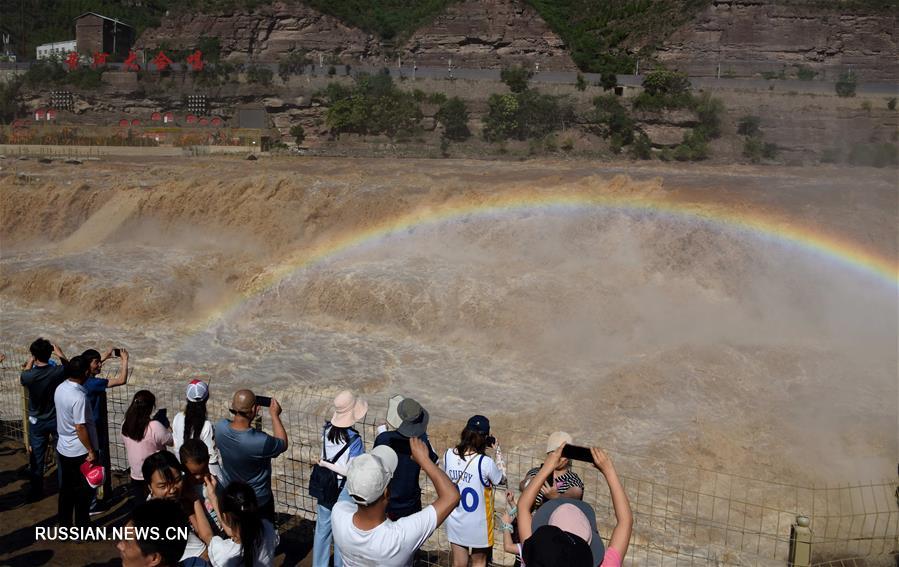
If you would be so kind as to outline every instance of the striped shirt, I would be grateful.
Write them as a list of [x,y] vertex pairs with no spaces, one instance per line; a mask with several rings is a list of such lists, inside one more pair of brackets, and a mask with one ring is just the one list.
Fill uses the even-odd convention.
[[[583,491],[584,484],[578,475],[570,468],[562,474],[557,476],[554,470],[554,478],[547,479],[546,484],[548,487],[552,487],[554,483],[560,495],[575,487],[580,487]],[[541,471],[539,466],[528,471],[525,478],[530,481]],[[534,510],[540,507],[546,500],[545,496],[541,493],[538,493],[534,506]]]

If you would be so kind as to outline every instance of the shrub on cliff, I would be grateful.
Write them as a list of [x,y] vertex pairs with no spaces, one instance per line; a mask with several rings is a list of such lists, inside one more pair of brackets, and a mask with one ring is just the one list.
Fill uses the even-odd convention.
[[579,71],[576,76],[575,84],[575,88],[579,91],[585,91],[587,87],[587,83],[583,75]]
[[644,91],[637,96],[634,101],[634,108],[643,110],[656,111],[668,108],[686,108],[692,106],[694,100],[690,93],[690,83],[688,77],[684,73],[662,69],[658,69],[647,74],[642,81]]
[[304,129],[302,125],[295,125],[290,128],[289,134],[294,138],[297,145],[301,145],[305,138],[305,133]]
[[553,131],[564,128],[566,124],[573,121],[574,114],[571,105],[560,97],[543,94],[533,90],[528,90],[519,93],[501,94],[492,94],[488,100],[488,110],[485,120],[484,136],[486,140],[494,142],[510,139],[526,140],[532,138],[541,138]]
[[15,117],[18,111],[19,103],[19,93],[21,85],[21,81],[16,78],[8,81],[0,81],[0,122],[5,123],[11,122]]
[[737,133],[744,136],[749,136],[751,137],[760,135],[760,125],[761,121],[760,117],[751,115],[746,115],[741,117],[738,122]]
[[682,143],[675,148],[673,154],[674,159],[680,161],[699,161],[707,158],[709,154],[708,140],[701,131],[695,129],[685,134]]
[[422,118],[421,110],[413,95],[396,88],[390,75],[370,75],[360,74],[352,88],[332,83],[325,89],[325,95],[329,102],[326,122],[334,133],[385,134],[392,137],[413,132]]
[[470,137],[471,133],[468,127],[469,114],[464,101],[457,97],[452,97],[444,102],[436,114],[436,118],[444,127],[444,137],[449,140],[456,141],[464,141]]
[[521,93],[528,89],[528,82],[533,76],[533,72],[529,69],[516,65],[517,66],[507,67],[501,70],[501,81],[506,84],[513,93]]
[[699,127],[707,138],[712,139],[719,137],[721,133],[721,118],[725,110],[723,102],[719,99],[714,98],[708,93],[703,93],[697,97],[692,97],[692,102],[691,107],[696,114],[699,121]]
[[857,81],[856,77],[850,71],[841,75],[835,85],[836,94],[841,97],[854,97],[856,93]]
[[599,135],[608,138],[615,136],[620,145],[629,145],[634,141],[635,123],[624,106],[615,95],[604,95],[594,98],[594,109],[591,121],[595,124],[595,129]]
[[305,51],[300,51],[290,52],[281,58],[278,63],[278,76],[286,83],[292,75],[299,75],[303,74],[305,67],[313,62],[308,57]]
[[864,166],[879,167],[896,166],[899,162],[899,150],[895,144],[887,143],[858,144],[854,145],[850,150],[847,160],[850,164]]
[[267,67],[254,65],[250,65],[246,70],[246,78],[248,83],[255,84],[260,84],[266,86],[271,85],[274,74],[272,70]]

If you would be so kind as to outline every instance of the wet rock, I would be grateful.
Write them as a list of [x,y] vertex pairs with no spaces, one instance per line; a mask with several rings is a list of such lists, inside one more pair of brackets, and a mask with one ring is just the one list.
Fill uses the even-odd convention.
[[254,154],[248,154],[245,159],[249,161],[254,161],[258,160],[258,157]]

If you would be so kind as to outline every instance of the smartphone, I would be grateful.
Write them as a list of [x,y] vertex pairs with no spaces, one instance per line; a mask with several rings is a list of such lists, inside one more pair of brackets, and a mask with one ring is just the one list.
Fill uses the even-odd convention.
[[486,447],[491,448],[496,444],[496,438],[493,436],[487,436],[486,441]]
[[411,455],[411,447],[409,439],[399,439],[395,438],[390,440],[389,446],[398,454]]
[[569,459],[591,463],[593,462],[592,452],[589,447],[584,447],[573,445],[565,445],[562,452],[562,456]]
[[263,407],[270,407],[272,399],[271,397],[261,396],[256,395],[256,405]]
[[121,350],[118,348],[114,348],[112,353],[113,357],[117,357],[117,358],[121,357]]

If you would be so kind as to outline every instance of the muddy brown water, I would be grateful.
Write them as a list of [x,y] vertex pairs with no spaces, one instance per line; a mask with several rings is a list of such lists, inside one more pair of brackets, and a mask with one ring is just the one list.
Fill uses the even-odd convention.
[[[414,396],[435,414],[460,421],[476,412],[493,417],[512,445],[539,454],[538,437],[555,429],[569,430],[578,441],[659,459],[759,477],[824,482],[880,479],[894,475],[897,449],[897,296],[893,285],[793,245],[716,225],[657,214],[545,209],[461,219],[415,228],[353,248],[303,269],[287,269],[297,254],[414,210],[524,191],[622,193],[670,203],[699,203],[749,214],[770,214],[850,240],[896,263],[897,192],[895,171],[784,168],[640,166],[551,161],[514,163],[459,161],[205,158],[171,161],[124,159],[73,165],[0,161],[0,344],[21,350],[37,335],[52,337],[70,353],[95,345],[126,345],[135,357],[135,383],[178,389],[187,377],[211,378],[221,395],[240,383],[283,398],[308,389],[328,395],[349,386],[378,401],[398,392]],[[289,274],[262,293],[253,292],[274,273]]]

